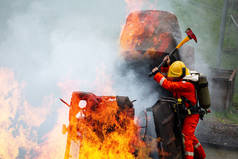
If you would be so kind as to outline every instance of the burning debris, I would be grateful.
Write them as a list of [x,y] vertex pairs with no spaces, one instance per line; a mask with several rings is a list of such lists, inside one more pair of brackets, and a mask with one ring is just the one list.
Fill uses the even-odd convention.
[[[59,142],[62,141],[64,142],[63,135],[58,137],[58,131],[55,131],[51,137],[45,136],[44,140],[40,143],[39,142],[40,138],[37,130],[39,130],[41,125],[46,121],[48,116],[52,110],[53,99],[50,97],[45,98],[43,103],[37,107],[30,105],[23,95],[23,84],[17,81],[15,78],[14,72],[10,70],[5,68],[0,68],[0,107],[1,111],[0,122],[0,146],[1,144],[0,157],[2,159],[29,158],[43,159],[44,158],[59,158],[60,151],[61,151]],[[50,144],[54,149],[50,148]],[[43,154],[47,152],[51,152],[47,154]],[[49,140],[52,141],[54,140],[54,142],[49,142]],[[63,116],[61,113],[61,119]],[[57,147],[57,150],[54,148]]]
[[145,143],[141,139],[139,133],[140,128],[134,121],[134,111],[133,104],[128,97],[118,96],[97,96],[91,93],[81,92],[73,92],[70,104],[68,104],[61,99],[69,108],[69,124],[66,128],[66,125],[63,126],[63,133],[68,133],[66,149],[65,154],[65,159],[68,159],[72,157],[71,146],[72,143],[76,143],[76,146],[79,147],[79,151],[75,154],[81,159],[99,158],[108,158],[112,159],[117,158],[123,158],[127,159],[134,158],[146,158],[145,153],[141,151],[146,151]]
[[120,43],[122,50],[122,55],[127,59],[134,59],[149,58],[156,59],[160,58],[171,51],[175,48],[177,43],[181,38],[181,34],[176,16],[175,15],[165,11],[151,10],[147,10],[145,11],[137,11],[130,14],[127,19],[124,27],[121,34]]

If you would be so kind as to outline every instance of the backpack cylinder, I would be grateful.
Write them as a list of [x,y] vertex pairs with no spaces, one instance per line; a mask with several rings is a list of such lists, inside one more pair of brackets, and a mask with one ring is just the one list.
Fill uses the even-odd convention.
[[200,107],[206,109],[208,109],[210,106],[211,105],[210,100],[210,95],[208,87],[208,84],[207,77],[203,75],[200,75],[198,84],[198,88],[197,93]]

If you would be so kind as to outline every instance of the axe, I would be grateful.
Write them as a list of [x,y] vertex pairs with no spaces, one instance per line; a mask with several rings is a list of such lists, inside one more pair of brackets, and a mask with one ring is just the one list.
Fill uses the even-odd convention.
[[[176,51],[177,50],[184,44],[190,40],[193,39],[197,44],[197,39],[195,35],[191,29],[189,27],[185,32],[187,35],[176,47],[172,52],[170,52],[168,56],[171,57]],[[154,72],[150,72],[148,75],[150,78],[153,74],[154,75],[158,72],[159,72],[160,67],[164,65],[167,61],[166,59],[165,61],[161,61],[163,62],[158,66],[157,65],[158,70]]]

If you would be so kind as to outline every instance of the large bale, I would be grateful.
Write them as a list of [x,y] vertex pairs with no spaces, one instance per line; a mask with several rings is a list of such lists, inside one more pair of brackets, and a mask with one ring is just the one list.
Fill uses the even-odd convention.
[[[65,154],[65,159],[71,158],[70,155],[74,158],[91,158],[94,156],[100,156],[103,154],[109,154],[112,156],[118,156],[118,151],[123,156],[130,156],[129,158],[134,157],[137,153],[136,149],[132,146],[143,146],[144,144],[141,140],[137,133],[139,128],[134,122],[134,110],[132,101],[130,101],[128,97],[124,96],[96,96],[95,94],[88,92],[83,92],[79,91],[74,93],[73,91],[70,104],[68,104],[61,99],[62,102],[66,104],[69,108],[69,123],[67,127],[64,123],[62,133],[65,134],[67,133],[67,138]],[[73,151],[76,149],[78,151]],[[88,156],[93,155],[90,157]]]
[[[153,10],[146,10],[144,11],[136,11],[129,14],[127,18],[126,23],[122,31],[120,39],[120,45],[122,50],[121,52],[127,61],[138,61],[142,60],[143,61],[147,60],[147,62],[154,66],[161,62],[161,59],[170,52],[176,47],[178,41],[181,41],[181,34],[180,29],[177,18],[174,14],[165,11]],[[180,59],[177,51],[173,60]]]

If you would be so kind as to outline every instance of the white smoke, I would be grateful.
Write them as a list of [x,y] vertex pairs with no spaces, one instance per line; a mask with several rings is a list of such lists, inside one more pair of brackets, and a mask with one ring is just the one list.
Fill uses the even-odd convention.
[[[104,0],[104,1],[81,2],[75,0],[67,1],[63,0],[57,1],[29,1],[25,0],[22,4],[16,1],[3,3],[11,9],[7,12],[8,16],[2,21],[2,25],[6,26],[3,31],[5,36],[1,38],[0,48],[1,66],[8,67],[14,71],[17,79],[25,83],[24,94],[31,104],[40,103],[43,97],[53,93],[56,97],[60,95],[60,90],[57,84],[70,80],[74,81],[75,87],[71,87],[71,92],[77,90],[96,92],[100,95],[106,95],[97,90],[98,84],[102,88],[107,86],[109,81],[103,78],[113,79],[111,87],[114,91],[115,95],[124,95],[140,101],[140,97],[147,95],[146,99],[151,99],[154,95],[150,95],[146,85],[138,87],[133,76],[133,74],[122,77],[118,76],[117,70],[115,66],[123,61],[119,56],[119,39],[121,28],[125,21],[128,10],[126,10],[126,3],[122,1],[113,2]],[[103,77],[96,82],[94,80],[100,76],[100,71],[104,72],[109,77]],[[150,102],[143,99],[140,103],[144,102],[146,106],[152,105],[155,101]],[[151,9],[151,5],[147,5]]]
[[[41,105],[42,101],[49,96],[53,98],[54,103],[51,104],[50,115],[42,110],[40,113],[45,118],[49,118],[42,127],[42,120],[40,123],[36,123],[36,116],[31,122],[30,118],[28,124],[45,128],[39,134],[47,133],[56,123],[52,120],[57,120],[57,113],[53,113],[52,108],[55,112],[60,111],[63,106],[56,98],[61,97],[69,101],[72,91],[88,91],[100,95],[119,95],[128,96],[132,100],[136,98],[135,107],[138,112],[151,105],[157,100],[157,95],[150,93],[149,85],[138,82],[132,71],[122,77],[117,67],[123,64],[123,60],[119,55],[119,38],[121,29],[129,12],[125,2],[121,0],[117,1],[103,0],[92,0],[88,1],[72,0],[40,0],[24,0],[20,1],[14,0],[11,1],[0,1],[0,24],[1,28],[0,35],[0,67],[5,67],[10,68],[14,72],[16,80],[24,84],[24,88],[21,97],[27,100],[26,107],[32,107],[32,105]],[[173,5],[167,1],[158,1],[147,2],[141,9],[161,9],[176,13],[177,11],[173,9]],[[190,26],[197,35],[209,33],[211,30],[197,29],[205,27],[193,22]],[[187,22],[182,20],[181,15],[178,15],[178,19],[181,25],[181,32],[187,26]],[[132,10],[139,9],[141,7],[136,5]],[[32,108],[28,113],[39,110]],[[210,41],[210,34],[206,36]],[[198,38],[198,41],[203,41],[203,39]],[[202,60],[199,60],[199,67]],[[199,43],[198,47],[202,47]]]

